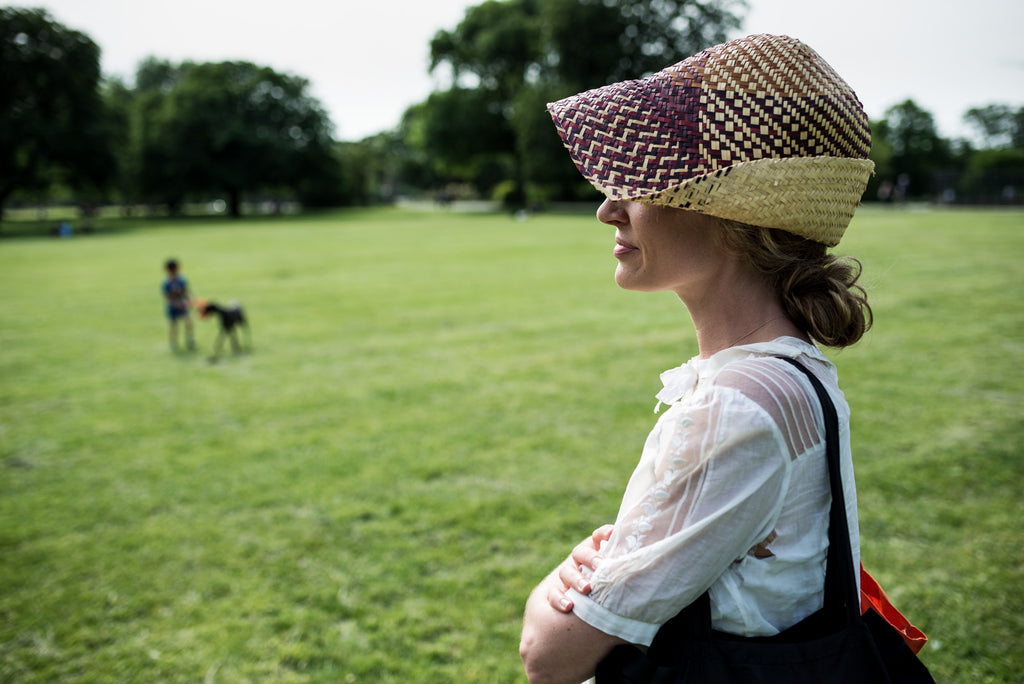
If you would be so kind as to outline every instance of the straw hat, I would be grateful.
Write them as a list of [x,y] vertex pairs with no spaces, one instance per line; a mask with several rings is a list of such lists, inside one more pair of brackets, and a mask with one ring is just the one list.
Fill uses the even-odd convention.
[[870,147],[869,121],[855,93],[817,53],[797,40],[786,36],[754,35],[717,45],[646,78],[607,85],[547,105],[564,144],[584,177],[612,200],[628,199],[688,209],[757,226],[782,229],[831,246],[838,243],[855,210],[875,165],[867,158]]

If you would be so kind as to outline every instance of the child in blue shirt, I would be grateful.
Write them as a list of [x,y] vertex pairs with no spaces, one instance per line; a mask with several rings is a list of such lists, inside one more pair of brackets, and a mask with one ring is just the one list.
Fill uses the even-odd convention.
[[189,312],[191,304],[187,281],[179,272],[179,265],[176,259],[169,259],[164,263],[167,276],[162,285],[162,292],[166,302],[166,311],[169,321],[169,340],[172,351],[178,351],[178,320],[183,321],[187,348],[192,351],[196,348],[193,327]]

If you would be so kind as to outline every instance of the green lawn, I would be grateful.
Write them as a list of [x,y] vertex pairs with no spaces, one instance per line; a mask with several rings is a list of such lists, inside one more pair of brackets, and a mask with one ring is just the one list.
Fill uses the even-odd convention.
[[[135,222],[108,220],[87,238],[0,238],[0,682],[523,682],[517,651],[522,605],[529,590],[585,533],[611,518],[650,425],[659,373],[696,353],[686,313],[672,296],[621,292],[612,281],[611,231],[586,214],[529,218],[389,209],[274,219]],[[841,249],[862,257],[876,317],[875,329],[857,346],[834,354],[852,410],[865,565],[931,641],[922,656],[940,682],[1017,682],[1024,667],[1024,506],[1021,502],[1024,375],[1024,211],[885,211],[866,207],[857,217]],[[210,364],[214,321],[198,323],[200,353],[170,353],[158,285],[167,256],[178,256],[197,296],[243,301],[252,321],[255,351]]]

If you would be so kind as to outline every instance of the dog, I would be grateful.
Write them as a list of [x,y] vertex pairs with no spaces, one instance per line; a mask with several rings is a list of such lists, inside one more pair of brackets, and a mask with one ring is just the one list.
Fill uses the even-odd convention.
[[[229,339],[234,353],[239,354],[244,350],[251,351],[252,346],[251,333],[246,316],[242,307],[239,302],[232,302],[226,306],[222,306],[205,298],[196,299],[196,308],[201,319],[206,319],[210,314],[214,314],[219,318],[220,328],[215,342],[213,355],[210,360],[214,361],[219,357],[225,338]],[[241,340],[240,329],[245,331],[245,343],[244,348]]]

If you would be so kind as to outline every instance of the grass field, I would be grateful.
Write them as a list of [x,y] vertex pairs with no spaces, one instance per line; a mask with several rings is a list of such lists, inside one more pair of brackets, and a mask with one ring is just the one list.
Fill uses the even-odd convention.
[[[271,219],[106,222],[95,235],[67,240],[7,237],[0,247],[0,682],[524,682],[517,654],[522,605],[529,590],[585,533],[611,518],[650,425],[659,373],[696,353],[686,313],[672,296],[619,292],[612,279],[611,233],[589,215],[539,215],[530,219],[390,209]],[[841,250],[862,257],[877,321],[860,345],[833,354],[852,410],[865,565],[931,641],[921,655],[940,682],[1019,682],[1024,665],[1024,506],[1021,502],[1024,380],[1024,211],[882,211],[867,207],[857,216]],[[252,320],[255,352],[210,364],[214,322],[198,324],[200,353],[170,353],[159,291],[164,258],[178,256],[197,296],[243,300]]]

